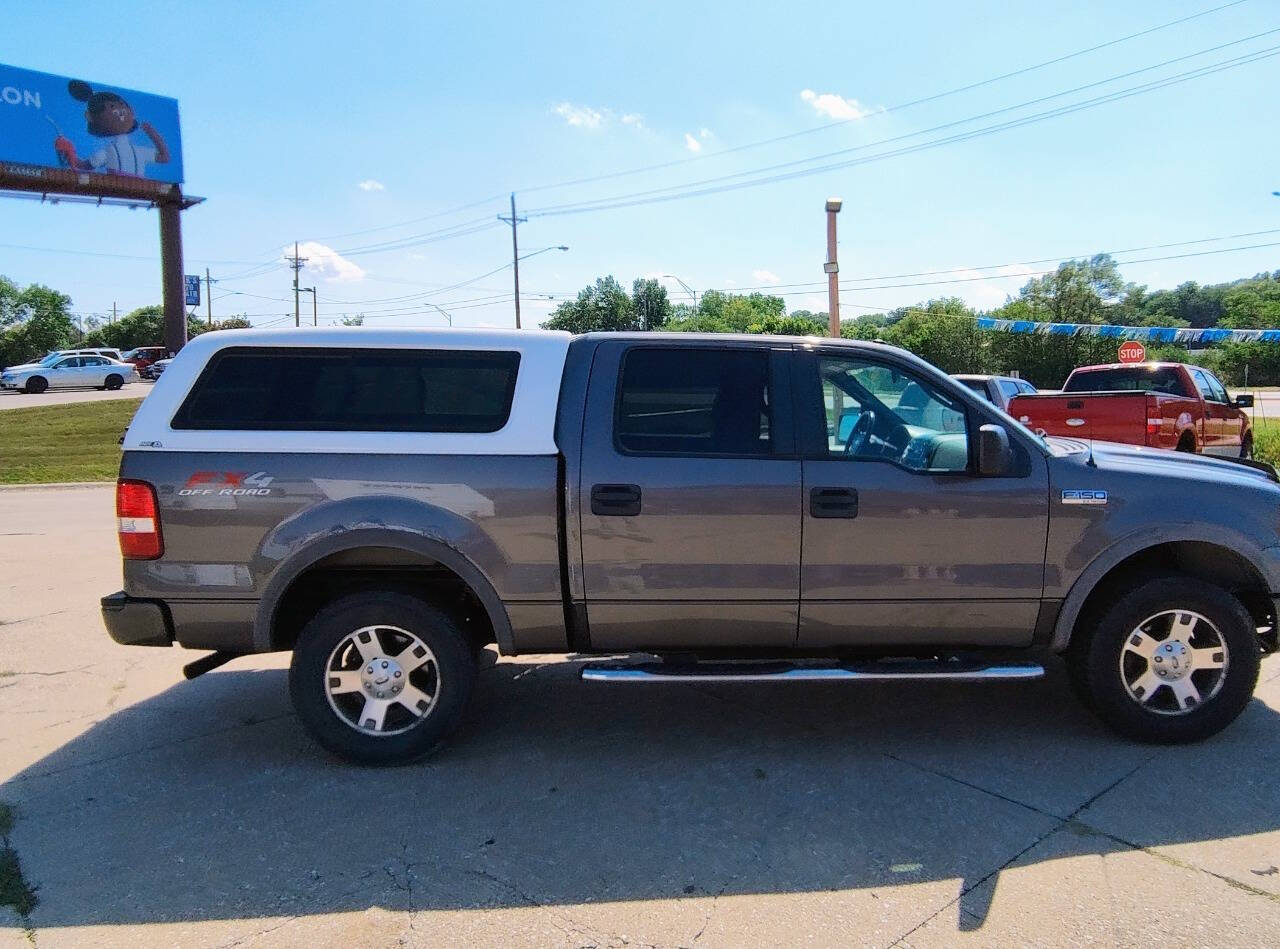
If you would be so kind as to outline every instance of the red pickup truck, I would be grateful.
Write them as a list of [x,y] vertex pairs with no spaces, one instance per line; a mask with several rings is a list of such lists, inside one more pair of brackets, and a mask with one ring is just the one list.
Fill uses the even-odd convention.
[[1250,417],[1242,410],[1253,406],[1253,395],[1241,394],[1232,399],[1217,378],[1205,368],[1178,363],[1152,362],[1137,364],[1111,364],[1077,368],[1071,373],[1060,393],[1016,396],[1007,409],[1016,420],[1048,434],[1251,459],[1254,444]]

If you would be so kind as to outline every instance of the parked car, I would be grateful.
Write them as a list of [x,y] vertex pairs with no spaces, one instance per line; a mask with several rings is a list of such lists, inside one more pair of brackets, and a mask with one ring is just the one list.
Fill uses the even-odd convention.
[[116,390],[126,383],[140,381],[132,365],[97,355],[58,355],[32,366],[6,369],[0,375],[0,388],[13,389],[26,393],[39,394],[50,388],[87,387]]
[[990,402],[1007,411],[1010,400],[1019,394],[1034,394],[1038,391],[1034,386],[1024,380],[1014,377],[979,374],[957,374],[952,376]]
[[74,349],[72,350],[55,350],[45,355],[41,360],[10,366],[0,367],[0,371],[22,370],[39,366],[50,366],[57,362],[61,357],[81,355],[88,355],[101,356],[119,361],[120,357],[119,351],[114,349]]
[[1232,457],[1251,458],[1253,453],[1252,422],[1244,409],[1253,406],[1252,394],[1240,394],[1233,399],[1212,372],[1201,367],[1176,363],[1153,362],[1137,364],[1116,364],[1082,367],[1073,371],[1059,394],[1018,395],[1009,406],[1008,412],[1029,427],[1053,434]]
[[1280,584],[1280,482],[1272,468],[1064,439],[1043,440],[940,371],[900,349],[847,340],[667,334],[339,328],[204,334],[185,346],[126,431],[116,498],[125,589],[101,600],[105,625],[117,643],[216,650],[186,667],[190,678],[242,654],[291,650],[290,691],[301,722],[324,748],[354,761],[392,764],[430,752],[458,725],[473,689],[480,650],[495,641],[500,653],[642,654],[650,658],[586,662],[582,678],[601,683],[1029,679],[1043,674],[1041,651],[1060,652],[1083,700],[1122,735],[1149,742],[1196,741],[1223,729],[1249,704],[1263,651],[1273,651]]
[[151,363],[139,371],[143,378],[153,381],[157,380],[160,376],[168,367],[171,361],[171,358],[163,358]]
[[166,358],[169,350],[162,346],[153,347],[137,347],[126,352],[120,357],[123,361],[132,363],[141,375],[145,369],[159,360]]

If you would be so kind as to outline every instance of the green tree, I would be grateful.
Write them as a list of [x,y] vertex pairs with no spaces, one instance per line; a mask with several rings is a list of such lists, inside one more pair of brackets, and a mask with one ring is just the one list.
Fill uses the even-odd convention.
[[68,347],[79,335],[70,313],[71,297],[41,285],[33,284],[19,290],[12,281],[0,278],[0,350],[0,365],[11,365],[37,358],[52,350]]
[[672,308],[666,288],[654,278],[637,278],[632,285],[632,305],[635,315],[643,329],[661,329],[671,317]]
[[747,326],[747,333],[795,336],[810,336],[825,335],[828,326],[819,322],[810,315],[798,314],[776,316],[772,315],[765,316]]
[[1105,308],[1121,300],[1126,288],[1115,261],[1109,254],[1100,254],[1087,259],[1065,261],[1053,272],[1031,280],[1020,290],[1020,298],[1039,314],[1038,319],[1068,323],[1103,323],[1108,321],[1104,316]]
[[594,284],[581,290],[575,300],[562,302],[543,325],[545,329],[566,330],[575,333],[583,333],[597,331],[619,331],[641,329],[631,298],[613,276],[598,278]]
[[1223,299],[1224,313],[1218,324],[1223,327],[1249,329],[1280,328],[1280,281],[1249,281],[1226,292]]

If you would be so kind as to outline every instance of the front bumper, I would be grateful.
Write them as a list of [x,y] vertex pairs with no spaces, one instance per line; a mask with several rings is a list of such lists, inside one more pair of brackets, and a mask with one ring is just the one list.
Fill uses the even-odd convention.
[[167,606],[161,601],[133,598],[121,591],[100,599],[103,620],[109,634],[114,641],[123,645],[148,646],[171,646],[174,640],[173,623]]

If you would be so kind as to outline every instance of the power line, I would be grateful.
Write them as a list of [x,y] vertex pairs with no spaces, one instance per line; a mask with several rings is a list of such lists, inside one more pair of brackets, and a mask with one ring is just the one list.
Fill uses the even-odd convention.
[[754,175],[759,175],[869,149],[940,131],[1016,110],[1153,69],[1275,32],[1280,32],[1278,28],[1243,39],[1061,92],[909,133],[823,154],[677,185],[580,202],[536,208],[527,212],[530,217],[582,213],[677,200],[783,181],[881,160],[971,139],[1061,116],[1252,63],[1275,55],[1280,46],[1271,47],[1053,109],[934,140],[859,158],[728,184],[723,183]]
[[523,194],[619,178],[678,166],[728,155],[802,137],[857,122],[869,117],[897,112],[1019,76],[1138,38],[1239,5],[1247,0],[1234,0],[1228,3],[1160,24],[1153,27],[1063,55],[1007,73],[876,110],[860,117],[839,120],[813,127],[704,154],[608,173],[518,189]]
[[[989,265],[956,267],[930,271],[850,277],[841,281],[842,289],[868,289],[855,285],[871,281],[936,276],[954,273],[983,271],[1012,267],[1026,266],[1084,258],[1103,254],[1116,255],[1254,237],[1280,233],[1280,227],[1235,234],[1119,249],[1089,252],[1084,254],[1064,255]],[[744,291],[772,291],[785,288],[808,287],[824,287],[827,281],[809,281],[804,282],[769,284],[740,287],[710,288],[719,293],[740,293]],[[984,279],[1017,278],[1027,273],[988,276]]]
[[[1227,3],[1215,6],[1101,43],[1067,53],[1009,72],[879,109],[869,115],[889,114],[952,96],[1023,75],[1205,17],[1242,4],[1248,0],[1233,0]],[[597,175],[575,178],[517,189],[519,193],[531,193],[629,176],[717,158],[786,141],[843,126],[862,119],[845,119],[704,154]],[[504,191],[450,209],[398,222],[352,231],[310,238],[321,241],[390,230],[448,216],[505,198],[508,192]]]
[[319,241],[336,239],[387,230],[448,216],[490,203],[506,196],[504,192],[446,210],[399,222],[360,230],[312,238],[310,239]]

